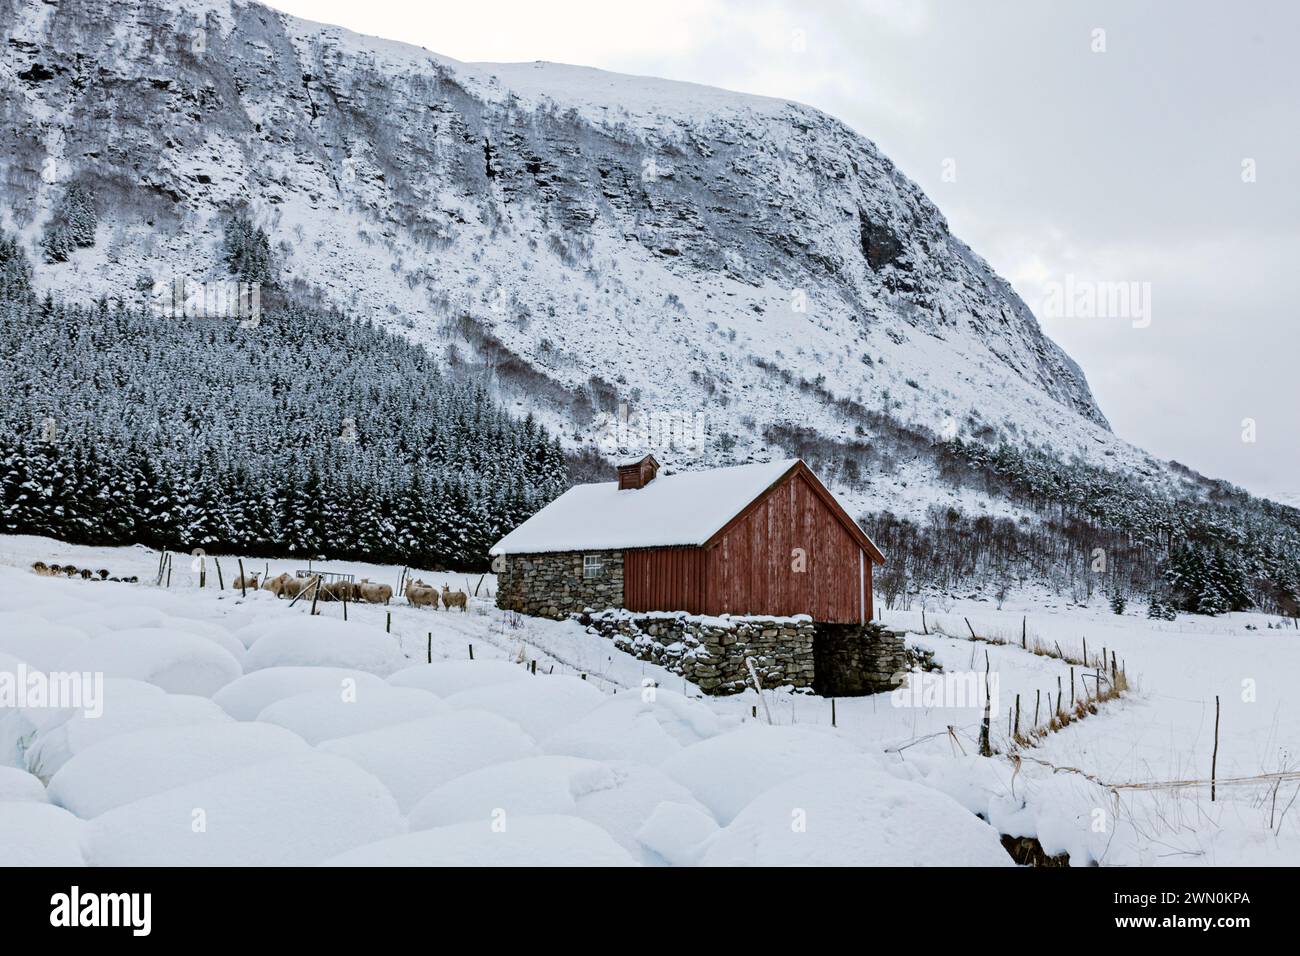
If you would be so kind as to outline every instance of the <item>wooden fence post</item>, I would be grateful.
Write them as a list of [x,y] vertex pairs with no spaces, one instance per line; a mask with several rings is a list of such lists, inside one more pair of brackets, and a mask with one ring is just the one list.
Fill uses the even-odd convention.
[[242,558],[237,559],[240,574],[241,596],[242,597],[246,598],[246,583],[245,572],[242,560]]
[[224,590],[224,582],[220,564],[218,559],[214,557],[214,562],[218,576],[219,590]]
[[1211,802],[1214,802],[1216,798],[1217,776],[1217,755],[1219,740],[1220,710],[1220,700],[1219,695],[1216,695],[1216,713],[1214,747],[1212,757],[1211,782]]
[[979,739],[979,751],[981,756],[988,757],[992,756],[990,737],[991,705],[991,697],[989,691],[989,661],[988,654],[986,650],[986,669],[984,685],[985,693],[985,704]]

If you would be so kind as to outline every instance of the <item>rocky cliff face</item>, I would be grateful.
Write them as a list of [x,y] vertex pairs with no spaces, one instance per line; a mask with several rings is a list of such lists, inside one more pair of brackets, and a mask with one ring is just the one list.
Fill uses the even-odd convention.
[[1078,366],[1047,338],[1012,289],[950,232],[942,215],[865,137],[808,106],[677,83],[549,64],[470,65],[410,47],[301,21],[252,3],[0,0],[0,25],[6,37],[0,182],[8,222],[32,247],[61,189],[72,180],[91,186],[101,219],[96,245],[38,273],[38,282],[64,295],[140,298],[152,281],[218,276],[221,225],[241,208],[269,231],[285,288],[406,331],[456,364],[486,367],[502,396],[560,426],[572,445],[636,443],[611,438],[620,404],[659,436],[648,443],[695,460],[761,453],[784,434],[843,444],[870,442],[865,414],[878,412],[936,433],[968,433],[1051,445],[1073,455],[1135,454],[1111,435]]

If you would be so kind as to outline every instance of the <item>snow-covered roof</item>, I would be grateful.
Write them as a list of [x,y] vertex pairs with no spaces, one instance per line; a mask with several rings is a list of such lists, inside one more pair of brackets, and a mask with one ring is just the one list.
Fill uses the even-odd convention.
[[[639,489],[619,489],[617,482],[576,485],[497,542],[490,550],[491,555],[704,545],[751,503],[802,462],[798,458],[779,461],[711,469],[659,477]],[[853,528],[877,561],[884,559],[846,514],[841,519]]]
[[797,458],[780,461],[710,469],[657,477],[642,488],[619,490],[617,482],[576,485],[497,542],[489,552],[493,555],[652,547],[701,545],[797,464]]

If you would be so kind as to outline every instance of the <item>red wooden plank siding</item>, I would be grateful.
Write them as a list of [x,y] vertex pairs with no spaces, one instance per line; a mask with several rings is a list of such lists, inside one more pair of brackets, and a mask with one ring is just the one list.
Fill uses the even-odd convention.
[[[708,584],[703,613],[765,614],[786,615],[805,613],[822,622],[857,623],[863,618],[859,546],[800,474],[776,487],[708,551],[705,578]],[[794,549],[803,549],[807,568],[802,572],[793,571]]]
[[635,611],[685,611],[689,613],[703,613],[705,586],[705,557],[703,549],[695,547],[668,548],[627,550],[624,555],[624,604],[627,609]]
[[[804,476],[796,472],[764,495],[725,528],[710,547],[676,547],[626,550],[624,554],[624,607],[634,611],[682,611],[707,614],[811,615],[816,621],[830,623],[857,623],[872,616],[872,559]],[[803,549],[805,570],[794,571],[795,549]]]

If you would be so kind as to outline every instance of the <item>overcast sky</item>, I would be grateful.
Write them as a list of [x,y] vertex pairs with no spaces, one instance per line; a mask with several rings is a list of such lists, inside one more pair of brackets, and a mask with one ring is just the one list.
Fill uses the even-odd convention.
[[[848,0],[810,4],[789,0],[656,0],[650,4],[587,0],[432,0],[273,0],[272,5],[299,16],[417,45],[465,61],[556,61],[683,80],[797,100],[832,113],[877,143],[938,204],[956,233],[1012,282],[1053,338],[1078,360],[1116,433],[1150,451],[1265,494],[1300,498],[1300,338],[1291,283],[1300,270],[1300,4],[1102,0],[1070,5],[1029,0]],[[1089,317],[1081,300],[1062,308],[1061,291],[1105,290],[1101,283],[1137,283],[1127,314]]]

